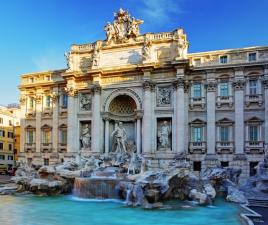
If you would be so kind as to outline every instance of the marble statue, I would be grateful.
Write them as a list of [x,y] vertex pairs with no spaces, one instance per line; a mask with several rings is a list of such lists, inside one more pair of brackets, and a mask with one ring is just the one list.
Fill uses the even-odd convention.
[[152,43],[150,39],[149,38],[145,38],[144,45],[142,49],[142,59],[143,61],[147,61],[151,59],[151,49]]
[[189,45],[189,41],[188,43],[186,36],[183,32],[183,30],[179,30],[178,36],[179,35],[177,50],[178,58],[181,59],[186,59],[187,57],[187,53]]
[[163,148],[170,148],[170,144],[169,137],[171,133],[171,129],[170,126],[167,121],[163,121],[163,123],[160,127],[158,131],[158,135],[160,146],[158,147]]
[[71,52],[65,52],[64,55],[66,59],[67,69],[67,71],[69,71],[73,69],[73,60],[71,56]]
[[127,41],[131,37],[135,38],[139,36],[139,25],[143,23],[143,21],[138,19],[136,19],[133,17],[131,18],[129,13],[121,8],[120,8],[118,12],[114,13],[114,22],[112,23],[108,22],[105,26],[104,29],[106,32],[106,44],[108,45],[113,41],[118,43],[122,43]]
[[80,101],[80,109],[83,111],[90,111],[91,107],[91,98],[90,94],[86,93],[88,94],[81,94]]
[[126,146],[127,134],[122,122],[119,122],[115,129],[112,133],[111,135],[113,139],[113,147],[114,147],[113,151],[115,151],[117,153],[126,153]]
[[97,68],[99,66],[100,54],[100,50],[96,48],[93,53],[92,58],[92,68]]
[[91,137],[89,124],[85,124],[85,127],[83,128],[81,133],[82,133],[80,138],[81,142],[81,146],[83,150],[84,149],[90,148],[91,142]]
[[164,88],[159,88],[158,91],[158,105],[170,105],[171,103],[171,92],[170,88],[166,88],[166,87]]

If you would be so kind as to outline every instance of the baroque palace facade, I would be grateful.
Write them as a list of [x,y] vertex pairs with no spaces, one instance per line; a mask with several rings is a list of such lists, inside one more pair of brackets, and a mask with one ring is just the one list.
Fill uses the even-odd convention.
[[184,153],[192,164],[193,170],[198,172],[210,166],[222,165],[241,168],[244,178],[254,173],[254,167],[263,158],[268,142],[268,47],[255,47],[195,53],[189,54],[187,37],[182,29],[177,29],[171,32],[139,35],[139,25],[144,22],[129,16],[128,12],[121,9],[116,14],[113,23],[108,23],[105,27],[107,39],[90,44],[72,45],[70,52],[66,53],[68,69],[22,75],[20,89],[21,95],[20,99],[22,116],[21,125],[21,151],[18,159],[35,164],[52,164],[73,158],[79,153],[86,157],[92,155],[108,155],[119,151],[136,152],[147,158],[151,168],[163,167],[179,154]]

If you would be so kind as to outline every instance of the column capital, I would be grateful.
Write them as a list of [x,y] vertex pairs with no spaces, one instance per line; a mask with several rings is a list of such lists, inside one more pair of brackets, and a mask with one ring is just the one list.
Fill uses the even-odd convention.
[[78,94],[78,90],[72,87],[68,87],[64,88],[64,89],[68,96],[72,97],[76,97]]
[[268,89],[268,78],[266,78],[262,80],[263,85],[265,89]]
[[94,95],[96,94],[100,94],[101,92],[101,86],[99,84],[95,84],[92,88],[93,89],[91,89]]
[[21,106],[25,105],[26,104],[26,100],[27,100],[26,96],[22,95],[19,100]]
[[240,90],[244,90],[245,84],[245,80],[243,79],[244,80],[240,79],[238,80],[237,80],[233,82],[233,86],[236,92],[237,89],[237,91]]
[[34,96],[35,102],[38,104],[40,104],[42,101],[43,96],[40,94],[38,94]]
[[155,83],[149,80],[145,80],[143,83],[143,89],[146,91],[155,91],[155,85],[156,87]]
[[174,82],[173,80],[173,85],[174,89],[183,88],[185,88],[185,82],[184,78],[180,77],[181,78],[177,78]]
[[206,83],[207,91],[208,92],[215,92],[217,88],[217,82],[213,80],[214,81],[209,81]]

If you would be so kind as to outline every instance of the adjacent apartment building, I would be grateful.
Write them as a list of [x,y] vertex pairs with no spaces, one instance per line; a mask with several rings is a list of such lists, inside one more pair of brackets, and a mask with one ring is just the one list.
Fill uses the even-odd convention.
[[12,168],[17,163],[15,163],[17,155],[19,151],[20,145],[20,113],[18,105],[10,105],[7,107],[1,106],[0,109],[0,165],[3,165],[9,167],[7,168]]
[[115,154],[117,150],[113,131],[119,128],[124,131],[125,150],[129,152],[134,151],[145,156],[151,168],[163,168],[179,154],[185,154],[192,165],[193,170],[199,172],[210,166],[237,167],[242,168],[242,178],[255,174],[255,165],[263,158],[268,145],[268,47],[253,47],[194,53],[188,53],[188,41],[183,29],[177,29],[171,32],[139,34],[139,26],[144,22],[129,16],[128,12],[121,9],[115,15],[114,22],[106,24],[106,40],[99,40],[93,43],[72,45],[70,51],[65,54],[67,61],[67,69],[27,74],[21,75],[20,96],[22,122],[21,127],[21,142],[19,159],[34,164],[52,164],[73,158],[78,153],[85,155]]

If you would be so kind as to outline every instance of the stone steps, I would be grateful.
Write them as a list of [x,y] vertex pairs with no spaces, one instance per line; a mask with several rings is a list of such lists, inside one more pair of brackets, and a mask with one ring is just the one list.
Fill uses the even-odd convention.
[[268,207],[268,199],[248,199],[249,203],[249,206],[262,207]]

